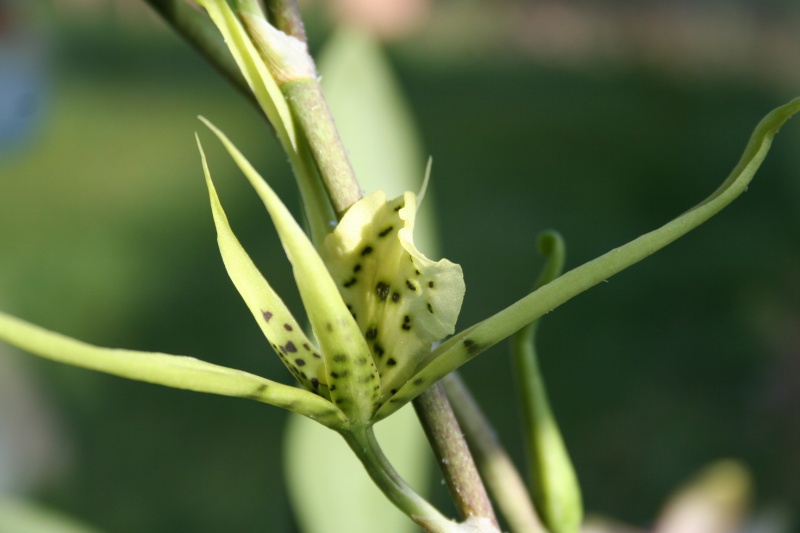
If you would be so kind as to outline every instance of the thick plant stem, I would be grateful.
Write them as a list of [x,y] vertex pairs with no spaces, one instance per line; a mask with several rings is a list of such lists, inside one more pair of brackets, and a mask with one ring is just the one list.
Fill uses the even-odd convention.
[[305,42],[307,41],[304,25],[301,18],[296,0],[266,0],[265,5],[270,22],[277,28],[285,33]]
[[441,471],[447,484],[456,508],[464,520],[473,517],[487,519],[499,530],[498,524],[490,501],[460,427],[442,386],[438,382],[419,396],[414,402],[414,407],[431,444]]
[[456,533],[465,531],[460,525],[448,519],[426,500],[418,494],[399,476],[383,453],[376,439],[372,427],[366,427],[340,433],[362,463],[370,477],[393,504],[428,532],[433,533]]
[[285,95],[293,114],[308,140],[310,148],[335,211],[339,219],[351,205],[361,198],[361,192],[351,163],[339,135],[317,79],[305,79],[288,83],[281,88]]
[[484,482],[509,526],[511,533],[547,533],[537,515],[523,479],[506,451],[497,438],[495,431],[457,372],[453,372],[441,381],[466,438]]

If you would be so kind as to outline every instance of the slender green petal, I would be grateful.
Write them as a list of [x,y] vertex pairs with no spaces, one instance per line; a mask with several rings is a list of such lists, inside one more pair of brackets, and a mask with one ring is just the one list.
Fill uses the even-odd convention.
[[422,392],[429,384],[438,380],[488,348],[577,295],[658,251],[700,225],[720,211],[744,192],[769,151],[774,136],[783,124],[800,109],[800,97],[773,110],[758,124],[745,149],[742,157],[730,175],[716,191],[701,203],[663,226],[570,271],[492,316],[451,338],[440,346],[420,365],[416,374],[377,414],[376,419],[383,418]]
[[287,409],[315,420],[330,427],[337,428],[343,426],[344,416],[332,403],[310,392],[282,384],[245,372],[213,364],[190,357],[151,352],[145,352],[97,347],[45,329],[0,312],[0,339],[20,349],[45,358],[126,378],[182,389],[252,399]]
[[367,423],[377,408],[381,391],[380,379],[365,339],[341,298],[334,282],[313,245],[276,194],[224,134],[208,122],[204,121],[222,142],[261,198],[269,212],[294,271],[295,278],[310,322],[320,345],[325,364],[331,398],[347,415],[352,422],[358,425]]
[[[535,344],[535,338],[538,320],[523,328],[515,334],[512,345],[514,369],[520,396],[532,493],[536,508],[550,533],[577,533],[580,529],[583,517],[582,497],[578,480],[555,418],[551,410],[543,377],[540,372]],[[565,256],[564,242],[556,232],[549,232],[542,235],[539,240],[540,252],[549,258],[534,288],[538,288],[550,282],[561,274]]]
[[214,23],[218,27],[243,75],[274,128],[286,152],[297,152],[296,134],[291,114],[282,93],[238,19],[225,0],[196,0],[199,4],[205,8]]
[[420,361],[430,353],[433,343],[453,333],[465,291],[461,267],[445,259],[435,262],[424,256],[414,245],[413,234],[416,211],[416,196],[409,192],[389,202],[382,191],[376,191],[354,204],[326,240],[321,253],[342,295],[368,342],[381,376],[385,400],[408,379]]
[[217,231],[220,251],[228,274],[273,348],[290,371],[306,389],[316,392],[324,397],[329,398],[325,367],[318,349],[305,335],[302,328],[281,299],[261,274],[232,232],[212,182],[205,155],[198,137],[197,139],[210,197],[213,217]]

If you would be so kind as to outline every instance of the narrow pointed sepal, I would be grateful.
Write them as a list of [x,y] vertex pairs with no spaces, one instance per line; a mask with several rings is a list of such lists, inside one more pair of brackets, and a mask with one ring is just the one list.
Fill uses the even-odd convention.
[[313,245],[282,202],[270,187],[223,133],[208,122],[203,120],[218,137],[261,198],[269,212],[293,269],[298,288],[315,335],[322,352],[331,399],[356,424],[366,424],[378,407],[381,393],[380,379],[365,339],[343,301],[333,280]]
[[295,129],[291,113],[284,97],[276,82],[241,23],[225,0],[197,0],[198,4],[205,8],[213,23],[217,26],[242,73],[260,105],[275,129],[286,151],[297,150],[297,142]]
[[212,181],[203,149],[198,138],[197,140],[209,193],[213,217],[218,236],[219,248],[228,274],[273,348],[295,378],[307,389],[329,399],[329,394],[324,364],[319,350],[306,335],[285,304],[261,274],[232,231],[218,197]]
[[190,357],[159,353],[97,347],[42,328],[0,312],[0,340],[27,352],[55,361],[135,380],[187,390],[252,399],[287,409],[315,420],[329,427],[337,429],[345,426],[346,420],[343,413],[329,401],[308,391],[275,382],[243,371],[217,365]]
[[376,415],[377,420],[384,418],[415,397],[429,386],[495,344],[579,294],[651,255],[699,226],[722,210],[746,190],[767,154],[775,135],[788,119],[800,111],[800,97],[770,111],[759,123],[751,136],[741,158],[725,181],[705,200],[668,223],[568,272],[490,317],[450,338],[434,350],[418,367],[417,371],[390,401],[384,403]]
[[347,212],[333,232],[327,236],[321,253],[347,305],[368,342],[375,361],[381,374],[385,400],[408,379],[420,361],[429,355],[433,343],[453,333],[465,292],[463,276],[460,266],[445,259],[435,262],[424,256],[414,245],[413,232],[417,206],[415,194],[409,192],[388,202],[383,191],[376,191],[356,202]]

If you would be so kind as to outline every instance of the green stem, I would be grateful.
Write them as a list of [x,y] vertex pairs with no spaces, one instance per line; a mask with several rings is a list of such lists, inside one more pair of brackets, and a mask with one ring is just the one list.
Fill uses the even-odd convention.
[[414,407],[431,445],[456,507],[462,518],[477,517],[487,519],[499,530],[492,506],[458,422],[441,384],[437,383],[414,400]]
[[397,473],[383,453],[376,439],[372,427],[364,427],[341,433],[345,440],[359,459],[374,482],[394,505],[428,532],[433,533],[464,533],[463,528],[443,515],[425,499],[414,491]]
[[506,520],[512,533],[546,533],[537,515],[523,479],[497,437],[494,429],[457,372],[453,372],[442,379],[442,383],[471,450],[476,460],[481,476],[492,495],[500,511]]
[[[535,343],[535,337],[540,320],[536,320],[516,333],[512,343],[512,362],[520,398],[531,487],[534,501],[543,521],[552,533],[574,533],[579,530],[583,517],[582,497],[577,477],[549,402],[543,377],[540,371]],[[542,235],[539,240],[540,252],[547,257],[547,262],[534,287],[536,289],[551,282],[561,274],[565,258],[565,248],[563,240],[557,233],[549,232]]]
[[301,79],[281,86],[293,115],[296,119],[299,127],[307,137],[309,145],[334,209],[340,218],[349,207],[361,197],[361,191],[348,156],[339,135],[317,79]]

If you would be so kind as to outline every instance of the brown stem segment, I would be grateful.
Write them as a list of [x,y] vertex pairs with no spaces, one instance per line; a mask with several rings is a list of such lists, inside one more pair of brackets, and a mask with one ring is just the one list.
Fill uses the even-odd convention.
[[496,436],[496,432],[456,371],[441,380],[469,446],[473,453],[479,470],[501,513],[505,518],[512,533],[542,533],[546,532],[538,517],[534,508],[524,480]]
[[296,0],[266,0],[265,5],[269,21],[277,28],[285,33],[294,37],[304,42],[307,42],[307,38]]
[[478,517],[490,520],[499,532],[499,526],[490,501],[452,408],[439,382],[416,398],[413,403],[418,417],[422,424],[440,467],[454,503],[463,520]]
[[287,83],[281,86],[291,109],[309,143],[313,157],[316,163],[336,214],[340,218],[351,205],[361,198],[361,192],[348,156],[339,135],[319,84],[316,79],[304,79]]

